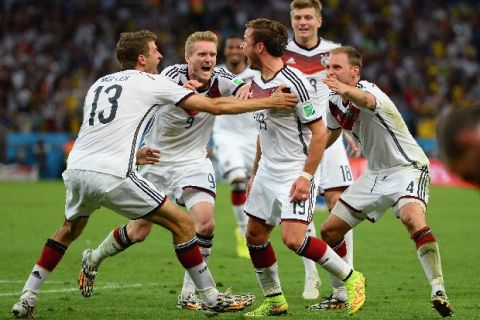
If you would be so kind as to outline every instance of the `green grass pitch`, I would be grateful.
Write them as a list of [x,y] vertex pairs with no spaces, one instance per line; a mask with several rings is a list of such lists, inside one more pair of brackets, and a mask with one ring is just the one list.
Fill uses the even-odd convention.
[[[96,246],[114,227],[126,222],[124,218],[105,209],[101,209],[94,213],[82,236],[71,245],[62,261],[43,287],[36,306],[39,319],[206,319],[200,312],[183,311],[176,308],[176,298],[181,286],[183,271],[175,256],[169,233],[157,227],[147,240],[104,262],[97,277],[95,293],[91,298],[81,297],[76,285],[81,253],[84,248]],[[414,245],[401,223],[388,213],[378,223],[365,222],[355,229],[355,267],[367,275],[367,301],[363,309],[352,318],[360,319],[440,319],[439,315],[431,309],[429,302],[430,289],[416,256]],[[0,253],[0,319],[12,318],[10,311],[45,241],[63,221],[64,189],[60,181],[35,183],[0,183],[0,213],[1,219]],[[480,192],[473,190],[435,187],[431,190],[428,221],[439,242],[447,290],[456,311],[455,319],[480,319],[480,232]],[[216,211],[217,228],[212,255],[209,265],[221,291],[229,288],[238,293],[253,292],[257,297],[254,308],[260,303],[262,296],[250,261],[235,257],[234,217],[229,205],[228,185],[219,184]],[[344,312],[313,312],[304,310],[309,303],[301,298],[304,279],[303,265],[299,257],[284,247],[276,229],[272,238],[278,261],[283,289],[289,303],[289,319],[346,319]],[[330,288],[328,276],[320,269],[322,280],[321,295],[328,295]],[[222,314],[217,319],[242,319],[241,313]],[[317,230],[326,216],[324,212],[315,215]]]

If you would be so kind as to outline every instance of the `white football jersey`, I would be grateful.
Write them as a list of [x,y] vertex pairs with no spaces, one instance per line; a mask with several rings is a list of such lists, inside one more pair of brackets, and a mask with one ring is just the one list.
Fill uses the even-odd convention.
[[[215,117],[214,115],[204,112],[192,111],[172,104],[159,110],[155,115],[156,119],[151,129],[146,135],[145,140],[145,145],[156,147],[160,149],[160,161],[165,164],[185,163],[205,158],[207,153],[206,146],[211,135]],[[230,96],[235,94],[236,90],[244,84],[242,80],[222,68],[217,68],[213,73],[207,89],[198,92],[198,94],[213,98]],[[169,78],[178,85],[183,85],[189,80],[187,66],[186,64],[177,64],[164,69],[160,74]]]
[[302,172],[308,153],[311,136],[311,130],[305,125],[322,118],[317,99],[313,97],[313,88],[299,70],[285,65],[272,79],[265,82],[259,74],[252,81],[252,85],[251,89],[253,98],[259,98],[269,96],[281,84],[285,84],[298,98],[298,102],[295,108],[288,110],[275,110],[271,109],[254,112],[259,132],[262,155],[259,166],[260,169],[282,171],[290,173],[295,171]]
[[[258,133],[256,123],[254,119],[254,112],[249,113],[246,113],[234,115],[221,115],[216,117],[213,129],[213,137],[216,142],[227,139],[229,140],[237,138],[242,140],[238,142],[249,141],[253,139],[253,143],[256,143],[256,137]],[[246,83],[249,83],[258,72],[248,67],[239,74],[236,75]],[[221,67],[228,70],[224,64],[218,67]]]
[[340,44],[319,37],[319,43],[314,48],[308,49],[301,46],[293,39],[287,44],[286,51],[282,58],[285,63],[290,66],[299,69],[308,80],[313,87],[320,100],[322,111],[322,115],[325,117],[328,99],[330,91],[326,85],[322,80],[326,77],[326,73],[323,59],[328,58],[329,51],[340,46]]
[[343,103],[341,96],[331,93],[329,100],[329,106],[327,116],[328,128],[333,129],[342,128],[351,132],[361,146],[363,153],[368,161],[368,170],[382,170],[398,166],[412,165],[419,168],[429,163],[428,159],[425,154],[410,133],[402,117],[391,99],[374,84],[367,81],[361,81],[356,85],[360,90],[371,93],[376,99],[376,106],[375,110],[357,107],[353,103],[349,102]]
[[177,104],[193,92],[179,86],[162,76],[150,74],[134,70],[127,70],[104,76],[97,80],[89,89],[84,102],[84,112],[83,122],[73,148],[68,158],[67,168],[95,171],[125,178],[134,168],[136,161],[136,152],[146,125],[157,109]]

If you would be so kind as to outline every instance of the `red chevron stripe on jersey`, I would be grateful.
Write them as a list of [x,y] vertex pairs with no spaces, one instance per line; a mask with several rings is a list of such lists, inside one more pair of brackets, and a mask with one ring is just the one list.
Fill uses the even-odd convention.
[[295,52],[287,50],[282,57],[283,61],[288,65],[295,68],[299,69],[302,73],[307,74],[314,74],[319,72],[325,70],[325,68],[321,63],[322,58],[328,54],[328,52],[321,53],[311,56],[305,56]]
[[354,124],[357,119],[361,109],[356,108],[350,101],[348,105],[343,112],[334,102],[329,101],[329,108],[332,114],[336,119],[340,126],[344,129],[348,130],[352,130]]
[[270,88],[264,89],[257,85],[254,80],[252,80],[251,89],[250,89],[252,97],[253,98],[262,98],[271,96],[271,94],[275,91],[277,87]]

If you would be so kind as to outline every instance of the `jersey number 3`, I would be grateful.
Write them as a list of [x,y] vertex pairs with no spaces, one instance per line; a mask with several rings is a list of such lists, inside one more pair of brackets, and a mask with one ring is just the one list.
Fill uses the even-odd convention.
[[[114,120],[118,106],[118,100],[122,92],[123,88],[119,84],[115,84],[110,86],[103,91],[105,93],[108,95],[108,100],[111,106],[110,114],[106,117],[103,110],[98,115],[98,119],[101,124],[106,124]],[[92,126],[95,124],[95,118],[98,100],[100,95],[104,87],[100,85],[95,91],[95,95],[93,100],[91,112],[90,111],[89,125]],[[113,92],[113,96],[109,96],[111,90]]]

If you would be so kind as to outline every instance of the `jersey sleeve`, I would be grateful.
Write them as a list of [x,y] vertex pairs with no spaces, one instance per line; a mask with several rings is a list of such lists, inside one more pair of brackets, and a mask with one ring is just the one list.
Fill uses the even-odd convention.
[[363,91],[372,94],[375,98],[376,101],[375,110],[366,110],[367,112],[369,111],[374,113],[379,111],[382,110],[386,102],[390,102],[387,96],[374,84],[370,82],[366,81],[360,81],[357,85],[358,88]]
[[221,67],[214,70],[219,80],[219,88],[222,96],[230,96],[235,95],[239,88],[246,84],[241,78],[240,78],[232,73]]
[[188,97],[194,94],[194,92],[179,85],[171,81],[167,78],[160,75],[155,75],[155,84],[153,90],[153,95],[156,101],[161,104],[169,104],[178,105]]
[[313,88],[309,82],[305,79],[299,79],[303,80],[295,83],[291,91],[297,94],[299,101],[296,106],[296,112],[299,118],[302,123],[307,124],[313,122],[322,118],[321,106],[319,96],[314,92]]

